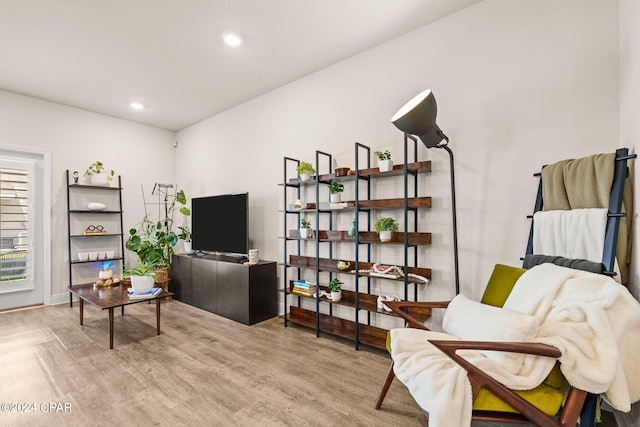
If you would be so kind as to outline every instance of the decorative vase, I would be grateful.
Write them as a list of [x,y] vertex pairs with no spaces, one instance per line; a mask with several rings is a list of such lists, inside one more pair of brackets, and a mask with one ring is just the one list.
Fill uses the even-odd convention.
[[306,239],[311,237],[311,229],[309,228],[300,228],[299,231],[301,240],[302,239]]
[[333,203],[339,203],[341,200],[341,193],[332,193],[334,194],[330,194],[330,202]]
[[342,292],[343,291],[331,291],[331,298],[332,302],[337,302],[341,300]]
[[356,218],[353,218],[352,224],[351,225],[348,231],[348,235],[352,237],[354,237],[356,233]]
[[393,170],[393,161],[390,159],[386,160],[378,160],[378,165],[380,173],[381,172],[388,172]]
[[385,230],[378,233],[381,241],[383,242],[387,242],[391,240],[393,232],[389,230]]
[[131,275],[131,285],[135,293],[141,294],[149,292],[153,288],[154,282],[154,277],[150,276],[145,276]]
[[103,186],[107,186],[108,184],[108,174],[106,173],[94,173],[90,176],[91,178],[91,183],[92,185]]
[[303,173],[301,174],[300,175],[300,179],[303,181],[309,181],[311,176],[310,173]]
[[192,242],[190,242],[184,241],[183,244],[184,253],[188,254],[192,254],[195,252],[192,248]]
[[103,280],[111,279],[113,277],[113,273],[112,270],[101,270],[99,273],[99,278]]

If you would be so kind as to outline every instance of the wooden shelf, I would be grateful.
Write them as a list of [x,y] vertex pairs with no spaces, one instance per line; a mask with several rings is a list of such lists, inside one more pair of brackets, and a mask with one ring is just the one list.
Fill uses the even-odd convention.
[[101,234],[87,235],[81,234],[83,235],[71,235],[68,237],[73,238],[88,238],[103,237],[118,236],[122,236],[122,233],[108,233],[106,234]]
[[[404,198],[392,198],[390,199],[366,200],[360,200],[358,206],[359,210],[390,209],[404,209]],[[431,208],[432,204],[432,197],[416,197],[408,199],[408,209],[425,208]],[[355,209],[355,201],[343,201],[349,205],[347,207],[334,209],[318,209],[321,211],[347,211]],[[316,212],[315,203],[313,208],[297,209],[287,209],[287,213],[311,212]]]
[[69,188],[82,188],[94,190],[122,190],[122,187],[101,186],[97,185],[77,184],[69,184]]
[[[360,310],[386,315],[393,317],[399,317],[398,315],[392,312],[377,308],[377,295],[359,292],[358,295],[359,299],[358,306]],[[320,301],[355,308],[356,306],[355,301],[356,295],[356,291],[342,290],[342,297],[340,301],[335,302],[323,296],[320,297]],[[424,322],[431,316],[431,309],[427,308],[420,308],[410,307],[408,313],[410,314],[419,321]],[[291,281],[289,285],[288,295],[297,296],[315,300],[315,297],[297,294],[292,292],[293,288],[293,281]],[[328,288],[325,286],[320,286],[321,291],[329,292]],[[282,288],[280,291],[283,292]]]
[[70,210],[69,213],[86,214],[121,214],[122,212],[123,211],[107,210],[103,210],[99,211],[95,210]]
[[[345,261],[351,264],[349,270],[355,269],[355,261],[349,260],[342,260],[326,258],[319,258],[319,270],[328,272],[337,273],[349,274],[348,271],[340,270],[337,267],[338,261]],[[316,258],[304,256],[290,255],[288,266],[299,268],[316,269]],[[407,272],[415,274],[431,279],[432,270],[428,268],[408,267]],[[373,263],[363,262],[359,262],[358,266],[360,270],[368,270],[372,268]],[[385,278],[380,278],[386,280],[392,280],[404,282],[404,278],[401,277],[397,279]],[[408,283],[416,283],[416,280],[410,278]],[[369,275],[361,274],[360,276],[366,277]]]
[[[338,176],[334,174],[322,174],[324,175],[314,176],[308,181],[303,181],[298,177],[289,179],[287,183],[289,185],[295,184],[298,185],[315,185],[317,179],[321,182],[338,181],[347,181],[356,179],[356,175]],[[393,170],[389,172],[380,172],[378,167],[374,168],[363,169],[358,171],[358,177],[365,178],[371,178],[404,175],[404,167],[403,163],[398,165],[394,165]],[[421,173],[426,173],[431,172],[431,161],[424,161],[420,162],[409,163],[407,166],[408,172]]]
[[[355,242],[355,236],[349,236],[347,231],[333,230],[313,230],[316,237],[307,239],[300,239],[300,234],[298,229],[293,230],[289,230],[288,239],[299,240],[314,240],[317,238],[321,241],[344,242]],[[364,244],[368,243],[389,244],[404,244],[404,232],[397,232],[393,233],[391,240],[387,242],[381,242],[377,232],[361,231],[358,233],[359,243]],[[421,232],[408,232],[408,246],[417,246],[431,244],[431,233]]]
[[[320,331],[351,340],[355,340],[355,332],[356,324],[352,321],[319,313]],[[388,331],[384,329],[371,326],[364,324],[359,324],[359,342],[382,350],[386,349],[386,339]],[[288,315],[288,320],[296,324],[310,328],[315,329],[316,325],[316,312],[293,306],[290,306],[290,311]]]

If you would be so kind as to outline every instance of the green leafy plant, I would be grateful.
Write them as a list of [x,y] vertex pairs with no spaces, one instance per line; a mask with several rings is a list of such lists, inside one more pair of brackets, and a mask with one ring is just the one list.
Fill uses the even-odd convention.
[[181,239],[187,242],[191,242],[192,240],[192,234],[188,226],[180,226],[177,228],[181,231],[180,232],[178,236],[180,240]]
[[[105,169],[103,164],[101,161],[97,161],[92,164],[89,167],[85,172],[85,175],[90,176],[94,174],[98,174],[101,173]],[[108,176],[111,177],[115,174],[114,170],[110,170],[110,172],[108,172]]]
[[379,160],[390,160],[391,158],[391,154],[389,150],[384,150],[386,151],[375,151],[375,153],[377,156]]
[[382,217],[377,220],[374,226],[376,232],[387,231],[398,232],[398,222],[394,218],[388,217]]
[[155,277],[155,272],[153,271],[157,268],[157,264],[151,263],[146,262],[139,257],[138,260],[138,266],[134,267],[130,267],[126,268],[123,272],[124,276],[130,276],[134,275],[139,276],[150,276]]
[[342,286],[343,282],[336,278],[335,278],[331,280],[328,285],[329,290],[333,292],[337,292],[342,290]]
[[315,174],[316,172],[311,163],[303,161],[302,160],[296,168],[298,175],[302,175],[304,173]]
[[330,194],[334,194],[343,192],[344,190],[344,185],[335,181],[331,181],[329,185],[329,190]]
[[178,236],[173,230],[173,216],[176,209],[182,214],[186,216],[190,216],[190,209],[185,206],[187,199],[183,190],[178,190],[175,195],[165,194],[165,218],[157,221],[151,219],[145,208],[145,215],[139,224],[129,230],[129,236],[125,245],[128,250],[135,252],[144,263],[154,265],[158,268],[169,267],[174,251],[174,247],[178,241]]
[[300,222],[300,228],[309,228],[311,227],[311,223],[305,219],[303,217]]

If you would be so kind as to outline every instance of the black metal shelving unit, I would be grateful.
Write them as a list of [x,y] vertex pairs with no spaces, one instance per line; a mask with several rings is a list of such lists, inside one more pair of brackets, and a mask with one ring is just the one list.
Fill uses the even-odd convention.
[[[122,201],[122,185],[120,176],[117,177],[117,187],[77,184],[71,182],[71,175],[69,169],[66,172],[67,196],[67,215],[68,237],[68,260],[69,288],[73,287],[73,267],[77,265],[83,265],[107,261],[113,261],[120,262],[123,269],[125,262],[125,254]],[[78,260],[78,256],[74,257],[72,246],[72,242],[76,240],[89,239],[102,239],[107,238],[112,239],[117,236],[119,243],[119,256],[94,260]],[[81,234],[72,234],[72,218],[78,216],[85,216],[108,215],[119,216],[119,232],[113,233],[91,235]],[[71,201],[72,192],[77,190],[84,191],[92,191],[103,194],[117,192],[118,198],[118,209],[97,211],[93,210],[72,208]],[[71,292],[69,298],[70,306],[74,305]]]
[[[315,329],[317,337],[322,332],[353,340],[357,350],[361,344],[384,349],[387,330],[372,325],[371,313],[395,316],[389,312],[377,309],[376,303],[377,295],[371,293],[372,277],[358,272],[372,267],[372,245],[381,244],[372,228],[372,211],[387,209],[402,210],[404,223],[403,238],[392,242],[402,246],[404,252],[403,279],[378,278],[377,280],[403,282],[404,299],[418,300],[418,280],[408,278],[410,272],[430,279],[431,269],[419,267],[418,247],[431,243],[431,234],[418,231],[418,209],[431,208],[431,197],[419,197],[419,174],[431,172],[431,162],[417,162],[418,150],[417,139],[405,135],[403,165],[395,165],[392,172],[381,172],[376,168],[371,168],[371,148],[360,143],[355,143],[355,166],[353,175],[337,176],[331,172],[332,155],[318,150],[315,154],[316,175],[308,182],[295,177],[295,166],[300,164],[300,160],[284,157],[283,194],[284,241],[283,260],[284,326],[291,322]],[[301,278],[301,270],[306,269],[314,272],[317,290],[336,275],[346,273],[338,270],[334,256],[334,244],[354,244],[354,259],[349,261],[356,272],[354,276],[354,291],[343,291],[343,299],[338,302],[332,302],[316,293],[314,310],[302,308],[303,296],[291,293],[293,277]],[[348,201],[348,207],[341,209],[321,209],[320,191],[332,181],[351,182],[355,189],[354,201]],[[388,178],[402,176],[403,198],[371,200],[371,185],[373,180]],[[315,230],[314,237],[314,254],[309,245],[303,249],[299,233],[291,227],[291,217],[299,224],[303,214],[315,216]],[[349,212],[356,218],[356,235],[348,238],[346,231],[334,230],[334,215]],[[308,195],[313,191],[315,198],[315,206],[299,210],[291,209],[292,201]],[[354,308],[353,320],[345,319],[334,315],[335,304]],[[319,226],[323,215],[328,215],[328,230],[322,231]],[[327,315],[321,312],[322,304],[328,304]],[[328,273],[328,279],[321,281],[321,273]],[[429,312],[411,314],[424,315],[427,319]],[[362,310],[367,312],[364,318],[359,315]],[[294,248],[290,247],[291,242],[296,242]],[[304,187],[310,188],[303,194]]]

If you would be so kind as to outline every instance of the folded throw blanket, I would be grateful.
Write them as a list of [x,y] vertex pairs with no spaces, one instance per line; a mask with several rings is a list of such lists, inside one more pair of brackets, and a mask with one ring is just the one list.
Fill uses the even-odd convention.
[[607,220],[607,209],[584,209],[541,211],[534,213],[533,236],[533,253],[551,256],[560,256],[573,259],[584,259],[594,262],[601,262],[602,260]]
[[[541,325],[534,341],[553,345],[561,350],[561,369],[568,382],[573,386],[592,393],[601,394],[611,406],[624,412],[629,411],[631,403],[640,400],[640,366],[637,362],[637,356],[640,352],[640,305],[625,288],[608,277],[549,264],[543,264],[525,272],[517,282],[505,304],[505,308],[535,317]],[[390,334],[395,376],[405,384],[418,404],[429,413],[429,427],[457,425],[464,426],[470,425],[472,404],[470,384],[466,372],[454,362],[430,344],[427,340],[459,339],[451,335],[413,329],[393,329]],[[464,350],[461,354],[511,389],[530,389],[540,385],[556,361],[546,357],[526,356],[522,369],[516,374],[507,371],[501,365],[480,352]],[[478,322],[493,322],[492,318],[477,318]]]

